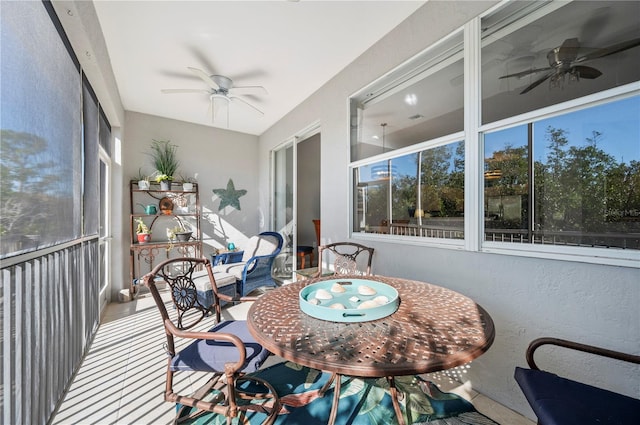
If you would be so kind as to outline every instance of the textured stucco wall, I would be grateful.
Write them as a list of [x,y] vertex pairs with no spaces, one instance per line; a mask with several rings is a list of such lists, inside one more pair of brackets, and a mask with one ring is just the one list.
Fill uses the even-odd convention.
[[[460,249],[442,249],[388,242],[371,237],[360,241],[376,248],[373,269],[375,273],[426,281],[453,289],[473,298],[491,314],[496,326],[496,339],[489,352],[477,359],[468,367],[454,374],[491,398],[532,418],[533,414],[513,378],[514,366],[525,366],[525,350],[530,340],[543,335],[561,337],[632,353],[640,353],[640,270],[636,268],[597,265],[575,262],[464,251]],[[347,165],[349,161],[349,128],[348,97],[490,7],[496,2],[456,2],[430,1],[340,73],[336,77],[260,137],[260,182],[266,181],[269,170],[269,150],[314,122],[321,122],[321,197],[322,243],[347,239],[349,235],[349,178]],[[572,377],[640,398],[640,367],[590,358],[571,352],[562,352],[551,358],[541,351],[539,365]],[[262,183],[261,191],[269,191],[268,185]]]

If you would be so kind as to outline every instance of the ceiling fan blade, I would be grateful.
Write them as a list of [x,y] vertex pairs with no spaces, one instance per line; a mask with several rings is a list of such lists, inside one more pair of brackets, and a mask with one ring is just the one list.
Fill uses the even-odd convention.
[[233,95],[228,95],[228,98],[233,101],[239,101],[250,107],[262,115],[265,113],[250,103],[246,101],[240,97]]
[[634,39],[619,43],[603,48],[599,49],[580,57],[575,60],[576,63],[579,63],[603,57],[624,51],[640,45],[640,38]]
[[551,67],[546,67],[544,68],[536,68],[512,74],[510,74],[499,77],[499,79],[502,79],[512,77],[516,77],[521,78],[525,76],[529,75],[533,73],[544,72],[546,72],[552,69]]
[[602,72],[594,68],[586,66],[575,66],[571,68],[571,72],[577,72],[579,76],[579,78],[592,79],[598,78],[598,77],[602,75]]
[[548,52],[547,57],[550,63],[551,64],[561,62],[561,63],[575,60],[581,47],[580,43],[578,38],[570,38],[563,41],[562,45]]
[[265,87],[261,86],[234,86],[230,91],[237,93],[249,94],[253,93],[260,92],[264,94],[268,94],[268,92]]
[[181,93],[202,93],[209,94],[210,92],[209,90],[201,89],[162,89],[161,92],[166,94]]
[[553,75],[553,71],[540,78],[531,84],[523,90],[520,94],[524,94],[528,92],[536,87],[545,81]]
[[191,71],[204,81],[207,85],[215,90],[219,90],[219,87],[217,83],[205,72],[199,69],[191,67],[187,67]]

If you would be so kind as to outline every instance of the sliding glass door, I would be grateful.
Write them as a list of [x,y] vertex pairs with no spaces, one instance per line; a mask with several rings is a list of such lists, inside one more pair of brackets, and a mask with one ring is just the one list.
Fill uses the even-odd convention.
[[272,164],[273,176],[273,208],[272,215],[274,224],[273,228],[284,235],[285,239],[285,246],[293,242],[294,216],[294,192],[295,188],[294,169],[294,155],[295,143],[289,142],[284,145],[273,152],[273,160]]
[[[314,222],[320,219],[320,126],[315,123],[294,136],[272,151],[272,215],[272,228],[281,233],[285,239],[283,251],[290,253],[288,269],[294,270],[309,268],[315,266],[317,262],[317,250],[318,238],[316,234]],[[299,256],[292,253],[305,254]]]

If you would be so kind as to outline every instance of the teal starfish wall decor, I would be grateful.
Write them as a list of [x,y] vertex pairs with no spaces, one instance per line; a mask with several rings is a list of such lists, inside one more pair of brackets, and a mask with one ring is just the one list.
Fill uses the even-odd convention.
[[226,189],[213,189],[213,193],[219,196],[221,200],[219,205],[218,210],[219,211],[223,209],[227,206],[231,206],[237,209],[237,210],[241,210],[239,198],[247,193],[247,191],[243,189],[239,190],[236,190],[232,179],[229,179]]

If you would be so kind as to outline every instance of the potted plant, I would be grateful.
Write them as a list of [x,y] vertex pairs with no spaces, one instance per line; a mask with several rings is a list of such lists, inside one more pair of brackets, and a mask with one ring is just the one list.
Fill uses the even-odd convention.
[[[162,184],[163,180],[167,186],[174,176],[180,163],[177,158],[177,146],[168,141],[156,140],[154,139],[151,145],[151,151],[150,155],[152,158],[153,164],[156,170],[156,181]],[[166,189],[161,188],[161,190],[168,190],[168,188]]]
[[137,223],[136,231],[138,243],[148,243],[151,239],[151,232],[147,225],[143,222],[142,218],[139,217],[135,219],[136,225]]
[[170,188],[170,182],[172,179],[172,177],[166,174],[157,174],[155,177],[155,181],[160,184],[161,190],[169,190]]
[[172,228],[167,228],[167,236],[170,241],[176,241],[184,242],[188,241],[191,237],[193,232],[190,225],[188,223],[184,223],[176,217],[178,224]]
[[182,182],[182,190],[186,192],[188,192],[193,191],[193,187],[194,189],[193,183],[195,183],[195,178],[189,177],[185,177],[181,175],[180,178]]
[[178,224],[172,228],[167,228],[166,231],[169,244],[167,248],[167,252],[171,250],[173,247],[174,242],[188,242],[191,237],[193,232],[189,224],[186,224],[176,217]]
[[139,190],[149,190],[150,188],[150,181],[149,176],[145,175],[142,171],[141,168],[139,168],[137,177],[134,179],[138,181],[137,182]]

